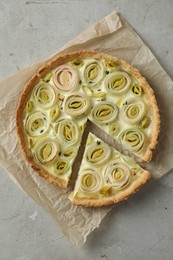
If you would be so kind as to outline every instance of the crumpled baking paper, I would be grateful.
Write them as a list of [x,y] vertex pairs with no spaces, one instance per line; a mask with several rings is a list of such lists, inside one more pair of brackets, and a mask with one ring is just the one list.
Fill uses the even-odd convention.
[[[98,208],[88,208],[71,205],[70,201],[67,199],[68,191],[64,191],[48,182],[36,174],[22,156],[19,146],[15,129],[15,114],[19,96],[25,84],[34,73],[45,61],[41,61],[19,72],[7,79],[0,82],[0,163],[7,173],[18,186],[31,197],[46,209],[55,219],[61,227],[64,234],[75,246],[82,246],[90,233],[99,226],[102,220],[111,208],[110,206]],[[173,96],[173,82],[158,62],[156,58],[139,36],[127,22],[119,15],[113,12],[76,37],[66,45],[57,53],[53,57],[60,54],[85,49],[90,49],[107,53],[126,60],[139,69],[146,78],[154,90],[160,109],[162,123],[158,146],[154,153],[153,161],[146,167],[151,171],[153,178],[159,178],[165,174],[173,168],[172,156],[173,154],[173,108],[172,104]]]

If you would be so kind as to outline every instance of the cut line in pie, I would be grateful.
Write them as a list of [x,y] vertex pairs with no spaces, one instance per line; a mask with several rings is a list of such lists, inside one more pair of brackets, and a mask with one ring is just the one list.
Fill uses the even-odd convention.
[[21,95],[17,109],[16,120],[16,125],[19,142],[25,158],[36,172],[50,182],[64,189],[67,187],[72,171],[73,164],[78,152],[86,125],[88,119],[113,138],[142,161],[150,162],[152,155],[152,150],[156,147],[160,126],[160,119],[158,107],[153,91],[139,71],[124,61],[115,57],[102,53],[91,51],[78,51],[80,52],[70,53],[59,56],[47,63],[36,72],[26,85]]

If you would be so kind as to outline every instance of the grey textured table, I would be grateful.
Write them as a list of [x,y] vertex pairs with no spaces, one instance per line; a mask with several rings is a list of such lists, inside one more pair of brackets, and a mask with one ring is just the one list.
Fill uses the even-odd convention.
[[[99,229],[93,232],[84,246],[80,249],[74,248],[63,235],[60,229],[51,217],[40,207],[18,189],[2,168],[0,174],[0,260],[42,260],[79,259],[88,260],[92,259],[141,260],[173,260],[173,176],[171,172],[161,179],[152,182],[139,191],[137,196],[132,197],[126,202],[122,203],[115,208],[106,216]],[[73,37],[101,18],[114,10],[119,11],[144,39],[169,74],[173,79],[173,35],[172,31],[173,25],[173,0],[167,0],[121,0],[117,1],[109,0],[19,0],[14,1],[0,0],[0,79],[6,78],[13,73],[37,61],[48,57]]]

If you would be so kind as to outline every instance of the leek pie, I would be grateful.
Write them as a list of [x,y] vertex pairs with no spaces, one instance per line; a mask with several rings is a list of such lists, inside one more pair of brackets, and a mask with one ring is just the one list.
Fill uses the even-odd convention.
[[[88,120],[92,122],[122,145],[127,150],[137,156],[139,160],[150,161],[152,156],[152,150],[156,148],[160,125],[160,119],[158,107],[153,91],[139,71],[124,61],[109,55],[92,51],[79,51],[58,56],[46,64],[37,71],[26,85],[21,95],[18,106],[16,118],[16,126],[20,145],[26,159],[37,173],[45,178],[50,182],[55,184],[64,189],[66,188],[70,177],[72,173],[72,167],[80,146],[82,140],[82,136]],[[109,160],[109,148],[103,158],[108,164]]]
[[100,206],[109,204],[113,203],[117,203],[129,197],[133,193],[150,178],[150,173],[142,168],[130,157],[122,155],[120,152],[113,148],[108,145],[94,135],[90,133],[88,137],[82,161],[74,190],[69,197],[72,203],[79,205],[88,206]]

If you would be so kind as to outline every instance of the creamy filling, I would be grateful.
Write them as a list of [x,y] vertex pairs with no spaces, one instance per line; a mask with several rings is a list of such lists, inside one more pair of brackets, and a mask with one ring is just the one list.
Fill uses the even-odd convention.
[[[28,147],[35,156],[37,144],[44,138],[50,138],[59,144],[59,151],[56,162],[46,163],[42,162],[42,167],[53,175],[68,181],[71,174],[72,165],[76,157],[80,145],[83,132],[88,118],[94,123],[107,133],[114,137],[114,138],[140,157],[145,153],[150,138],[152,126],[151,113],[147,100],[147,96],[143,91],[139,81],[133,76],[131,76],[122,68],[111,61],[101,61],[94,59],[82,59],[69,62],[47,73],[45,77],[36,85],[26,106],[24,120],[24,125],[28,139]],[[128,135],[126,139],[122,138],[122,133],[128,129],[136,129],[145,136],[143,149],[132,149],[129,143],[140,146],[139,144],[138,135]],[[74,121],[74,126],[70,121]],[[56,169],[55,164],[60,170]],[[107,192],[104,189],[103,193]]]

